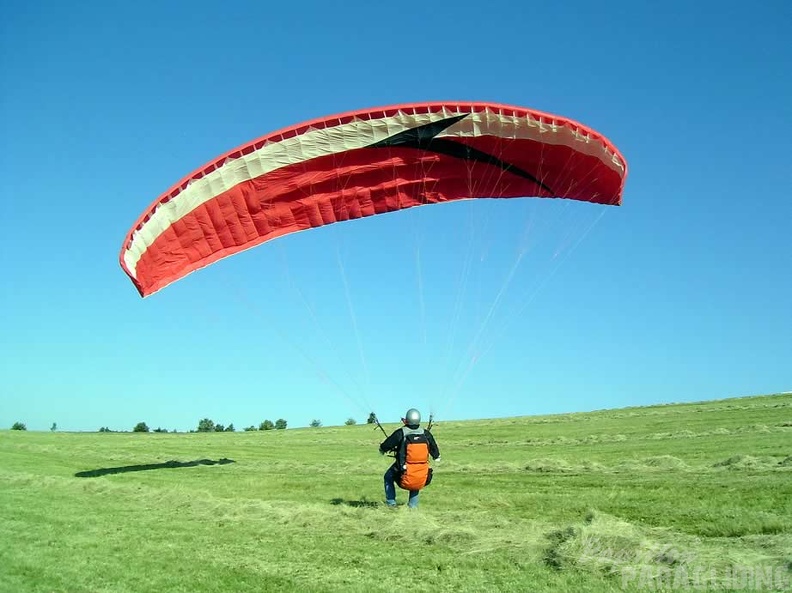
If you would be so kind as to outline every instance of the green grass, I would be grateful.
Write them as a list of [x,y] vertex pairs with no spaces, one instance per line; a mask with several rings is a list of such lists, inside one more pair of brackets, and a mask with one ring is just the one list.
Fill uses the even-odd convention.
[[700,586],[771,591],[792,583],[792,394],[575,414],[436,424],[434,431],[444,455],[417,511],[385,509],[382,504],[381,476],[390,461],[375,452],[382,435],[367,425],[276,431],[202,434],[52,433],[0,431],[0,592],[225,592],[266,591],[379,592],[407,586],[416,591],[631,591]]

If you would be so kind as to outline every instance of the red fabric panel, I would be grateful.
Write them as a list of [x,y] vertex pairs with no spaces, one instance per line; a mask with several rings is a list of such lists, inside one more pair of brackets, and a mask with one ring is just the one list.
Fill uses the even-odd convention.
[[[339,155],[331,155],[283,168],[239,185],[219,195],[176,222],[151,245],[137,264],[137,284],[142,294],[148,294],[195,270],[234,253],[282,235],[347,220],[428,204],[467,198],[491,197],[506,198],[548,194],[531,181],[507,172],[497,166],[429,153],[409,148],[367,148],[344,153],[343,166],[338,166]],[[542,145],[529,141],[510,141],[501,151],[487,145],[482,148],[528,171],[539,170],[544,183],[553,189],[558,185],[564,198],[583,199],[590,195],[598,196],[590,201],[606,204],[618,203],[621,178],[597,159],[576,153],[567,147]],[[478,148],[492,141],[475,138],[466,140]],[[540,167],[537,156],[542,151]]]
[[[489,136],[479,137],[454,137],[449,141],[467,145],[536,176],[551,192],[545,190],[532,181],[493,164],[407,147],[384,147],[359,149],[300,162],[245,182],[211,199],[174,223],[150,246],[138,262],[133,282],[144,297],[191,272],[233,254],[279,236],[340,221],[365,217],[421,205],[467,198],[557,197],[619,205],[626,172],[619,174],[598,158],[580,153],[567,146]],[[232,159],[259,149],[267,142],[301,134],[311,127],[327,127],[351,121],[355,117],[373,118],[394,115],[399,111],[422,113],[441,110],[445,104],[423,104],[344,114],[279,131],[226,154],[187,177],[157,200],[135,225],[139,229],[158,205],[176,197],[192,179],[199,179]],[[606,139],[576,122],[519,108],[481,104],[477,108],[495,108],[522,116],[529,113],[584,132],[619,155]],[[121,264],[126,271],[123,255],[132,240],[131,231],[122,247]],[[452,109],[471,104],[449,104]]]

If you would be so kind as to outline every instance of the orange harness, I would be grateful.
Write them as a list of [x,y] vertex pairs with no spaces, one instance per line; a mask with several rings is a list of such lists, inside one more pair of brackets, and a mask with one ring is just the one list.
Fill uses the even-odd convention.
[[397,455],[397,460],[400,471],[398,486],[403,489],[413,491],[422,489],[431,482],[432,470],[429,465],[429,443],[423,428],[413,429],[403,426],[404,436]]

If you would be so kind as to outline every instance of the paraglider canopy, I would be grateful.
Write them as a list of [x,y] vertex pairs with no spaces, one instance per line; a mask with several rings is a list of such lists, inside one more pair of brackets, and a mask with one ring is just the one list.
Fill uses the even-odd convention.
[[425,205],[465,199],[534,197],[571,199],[606,205],[620,205],[628,165],[609,140],[586,126],[565,118],[520,107],[492,103],[436,102],[399,105],[351,112],[314,120],[258,138],[221,156],[185,177],[155,200],[126,235],[120,255],[121,266],[144,297],[215,261],[283,235],[321,226]]

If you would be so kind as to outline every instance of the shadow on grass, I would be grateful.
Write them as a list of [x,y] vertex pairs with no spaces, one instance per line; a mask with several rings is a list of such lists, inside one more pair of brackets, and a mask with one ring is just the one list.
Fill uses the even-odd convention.
[[347,500],[340,498],[335,498],[331,500],[331,504],[336,505],[344,505],[353,507],[358,508],[374,508],[380,506],[380,503],[374,501],[358,500]]
[[162,463],[133,465],[117,467],[105,468],[83,471],[75,473],[75,477],[88,478],[99,477],[114,474],[152,470],[191,467],[202,465],[224,465],[234,463],[232,459],[222,458],[218,460],[203,459],[183,462],[172,460]]

